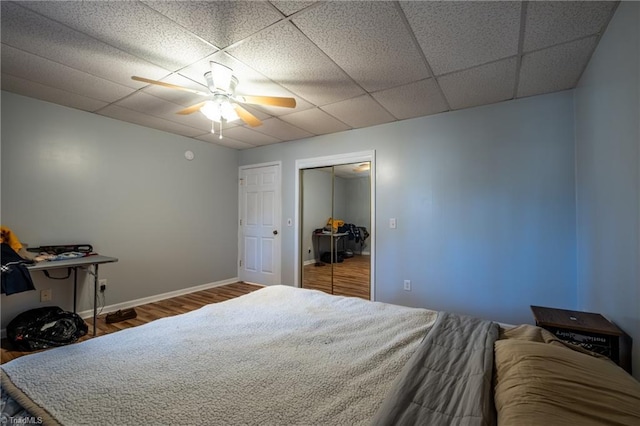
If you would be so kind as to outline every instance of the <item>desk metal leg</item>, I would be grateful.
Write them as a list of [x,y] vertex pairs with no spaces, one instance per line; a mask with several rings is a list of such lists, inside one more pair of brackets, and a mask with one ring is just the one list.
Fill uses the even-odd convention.
[[94,298],[93,321],[93,336],[96,336],[97,332],[96,326],[97,324],[97,315],[98,293],[98,285],[99,281],[98,270],[98,263],[93,266],[95,267],[94,276]]
[[74,272],[74,292],[73,311],[75,313],[77,313],[77,267],[75,267],[73,268]]

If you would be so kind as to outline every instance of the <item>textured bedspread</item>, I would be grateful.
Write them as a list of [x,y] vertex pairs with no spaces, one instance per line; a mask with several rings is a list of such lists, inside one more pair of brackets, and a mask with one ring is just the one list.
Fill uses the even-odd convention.
[[404,365],[411,357],[436,318],[436,312],[326,295],[319,292],[275,285],[242,297],[84,342],[23,357],[2,365],[2,384],[30,413],[45,420],[45,424],[90,425],[193,424],[330,425],[369,423]]

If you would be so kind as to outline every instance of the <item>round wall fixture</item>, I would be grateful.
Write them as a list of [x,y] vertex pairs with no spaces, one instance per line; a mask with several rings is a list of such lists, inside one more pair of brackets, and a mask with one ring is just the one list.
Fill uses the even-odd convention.
[[189,150],[186,150],[184,154],[185,158],[190,161],[194,159],[195,156],[193,152]]

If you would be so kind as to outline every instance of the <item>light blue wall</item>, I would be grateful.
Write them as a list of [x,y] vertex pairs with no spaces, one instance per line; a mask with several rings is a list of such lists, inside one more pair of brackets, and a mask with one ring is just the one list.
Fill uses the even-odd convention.
[[[281,159],[283,168],[283,220],[295,217],[294,192],[295,160],[358,151],[376,149],[376,260],[376,300],[453,311],[514,323],[533,322],[528,305],[535,304],[572,308],[576,307],[576,291],[573,92],[562,92],[454,112],[241,151],[239,164],[246,165]],[[282,275],[284,284],[294,283],[294,227],[282,227]],[[412,279],[412,292],[403,291],[403,279]],[[388,219],[397,217],[398,229],[388,229]]]
[[[119,263],[101,266],[101,277],[109,279],[105,303],[113,304],[236,277],[237,245],[238,192],[237,187],[237,151],[9,93],[2,92],[1,223],[13,229],[21,240],[35,246],[46,244],[91,243],[96,251],[120,258]],[[38,291],[1,297],[2,327],[16,314],[30,308],[41,306]],[[72,309],[72,284],[68,281],[46,280],[40,272],[36,277],[36,287],[53,289],[53,304]],[[92,305],[92,292],[83,286],[79,311],[90,309]],[[193,162],[184,158],[185,149],[196,153]]]
[[610,318],[634,338],[634,361],[633,368],[636,377],[640,377],[640,144],[640,3],[622,2],[600,42],[575,92],[577,188],[577,259],[578,307],[583,310],[599,312]]

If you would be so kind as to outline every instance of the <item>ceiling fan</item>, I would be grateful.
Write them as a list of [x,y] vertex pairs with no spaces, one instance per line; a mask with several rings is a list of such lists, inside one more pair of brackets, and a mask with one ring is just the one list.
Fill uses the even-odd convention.
[[202,91],[133,75],[133,80],[161,86],[172,89],[180,90],[208,97],[208,99],[195,104],[177,112],[177,114],[186,115],[199,111],[212,121],[212,133],[214,133],[214,122],[220,123],[220,138],[222,138],[222,123],[240,119],[250,126],[255,127],[263,124],[260,120],[241,105],[241,103],[259,105],[295,108],[296,102],[295,98],[285,97],[242,95],[236,95],[235,91],[239,81],[232,69],[224,65],[210,61],[211,70],[204,74],[209,93]]

